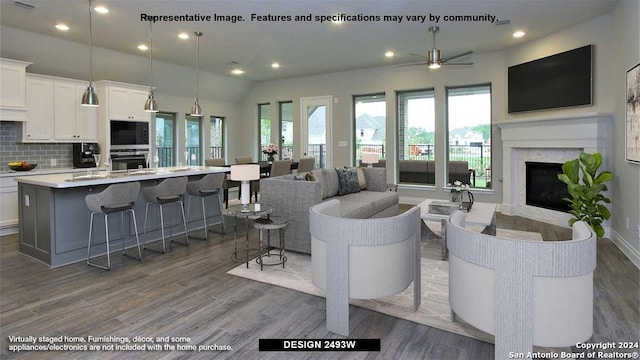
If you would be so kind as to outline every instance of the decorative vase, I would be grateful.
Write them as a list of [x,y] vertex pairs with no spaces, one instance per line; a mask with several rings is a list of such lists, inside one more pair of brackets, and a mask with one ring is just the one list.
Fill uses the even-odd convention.
[[451,192],[450,197],[450,201],[453,202],[461,202],[462,198],[462,192]]
[[273,163],[274,159],[274,155],[268,155],[267,159],[269,164]]

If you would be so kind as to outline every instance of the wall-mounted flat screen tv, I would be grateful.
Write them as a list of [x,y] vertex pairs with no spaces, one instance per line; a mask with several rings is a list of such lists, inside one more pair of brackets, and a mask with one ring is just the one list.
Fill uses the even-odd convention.
[[528,62],[508,67],[508,112],[511,113],[587,105],[592,105],[593,44]]

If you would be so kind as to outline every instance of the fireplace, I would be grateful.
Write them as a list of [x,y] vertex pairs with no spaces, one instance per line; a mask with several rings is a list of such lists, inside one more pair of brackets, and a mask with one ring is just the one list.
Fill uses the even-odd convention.
[[[600,113],[584,113],[561,115],[545,118],[519,118],[494,122],[500,128],[502,144],[502,176],[497,183],[496,190],[502,185],[502,202],[500,210],[504,215],[516,215],[561,226],[568,226],[568,221],[573,217],[570,213],[527,204],[526,193],[526,162],[553,163],[560,164],[578,157],[581,151],[589,153],[598,152],[602,153],[604,169],[609,167],[608,163],[612,161],[611,144],[611,126],[613,119],[612,114]],[[561,199],[564,195],[556,195],[552,197]],[[609,226],[605,222],[605,229]]]
[[526,183],[525,200],[527,205],[540,207],[552,210],[567,212],[570,210],[569,203],[563,199],[569,197],[566,184],[557,179],[557,175],[562,173],[562,163],[557,163],[535,162],[525,161],[526,173],[525,181]]

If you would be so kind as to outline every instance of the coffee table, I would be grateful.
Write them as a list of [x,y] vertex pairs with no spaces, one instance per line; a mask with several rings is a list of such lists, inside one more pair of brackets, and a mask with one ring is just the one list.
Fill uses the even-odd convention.
[[[479,226],[483,226],[486,228],[483,232],[491,235],[495,235],[495,213],[497,204],[491,203],[474,202],[470,211],[466,213],[465,225]],[[449,215],[430,213],[429,210],[429,205],[434,201],[441,201],[443,200],[427,199],[419,204],[421,211],[421,217],[423,220],[434,221],[440,221],[442,226],[442,232],[441,239],[442,243],[441,256],[442,260],[448,260],[448,252],[446,242],[446,223],[450,216]]]

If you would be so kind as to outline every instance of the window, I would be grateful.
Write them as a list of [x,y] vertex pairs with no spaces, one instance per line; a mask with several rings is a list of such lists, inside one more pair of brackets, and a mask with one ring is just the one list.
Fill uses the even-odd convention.
[[200,117],[195,117],[187,116],[185,123],[185,161],[186,165],[201,165],[201,122]]
[[446,88],[447,100],[447,114],[448,132],[447,136],[448,144],[449,176],[447,182],[451,183],[455,180],[453,176],[454,168],[453,161],[466,161],[471,172],[469,183],[474,187],[491,187],[491,86],[488,84]]
[[[435,96],[433,88],[425,90],[405,91],[397,93],[398,135],[398,150],[399,160],[424,160],[435,161]],[[418,183],[422,184],[435,185],[435,175],[426,176],[422,179],[412,178],[411,174],[402,172],[399,181],[407,183]]]
[[210,158],[224,158],[224,118],[216,116],[211,116],[210,121]]
[[294,132],[293,125],[293,102],[279,102],[280,112],[280,139],[281,139],[280,149],[281,159],[293,157],[293,136]]
[[176,113],[171,113],[157,112],[155,118],[156,141],[155,145],[156,153],[153,162],[157,161],[159,167],[164,167],[175,166],[175,123]]
[[386,138],[386,103],[385,94],[381,94],[361,95],[353,97],[354,111],[354,123],[355,129],[354,133],[355,157],[355,164],[358,165],[364,154],[374,153],[378,155],[380,159],[384,159],[386,155],[384,149]]
[[332,108],[333,98],[330,96],[320,96],[316,97],[300,98],[301,132],[302,136],[301,141],[302,157],[311,157],[315,158],[315,167],[321,169],[332,167],[332,155],[330,150],[332,143],[331,129],[332,115]]
[[267,155],[261,152],[267,145],[271,143],[271,104],[258,104],[258,117],[260,133],[259,145],[261,160],[267,160]]

